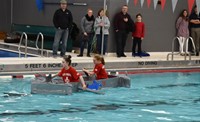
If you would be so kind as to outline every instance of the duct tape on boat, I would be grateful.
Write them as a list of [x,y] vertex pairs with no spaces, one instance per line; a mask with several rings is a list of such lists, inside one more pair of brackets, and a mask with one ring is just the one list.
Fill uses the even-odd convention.
[[[25,64],[25,68],[30,68],[34,69],[41,68],[61,68],[62,66],[62,64],[60,63],[47,63],[43,64]],[[76,63],[72,63],[72,66],[75,67],[79,64]]]

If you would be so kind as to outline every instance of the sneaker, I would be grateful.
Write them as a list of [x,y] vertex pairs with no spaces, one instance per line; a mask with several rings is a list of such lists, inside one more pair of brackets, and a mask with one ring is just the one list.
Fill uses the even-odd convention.
[[78,55],[76,56],[78,57],[82,57],[84,56],[80,54]]

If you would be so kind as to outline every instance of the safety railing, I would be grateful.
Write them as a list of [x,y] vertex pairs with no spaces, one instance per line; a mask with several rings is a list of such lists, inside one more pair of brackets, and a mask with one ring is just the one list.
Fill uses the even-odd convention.
[[[41,51],[41,55],[43,58],[44,52],[44,37],[42,33],[40,33],[42,32],[38,33],[36,40],[36,48]],[[38,46],[38,43],[39,39],[41,39],[41,50]],[[41,37],[42,38],[40,38],[40,37]]]
[[[184,56],[184,60],[187,60],[187,56],[189,56],[189,60],[191,60],[191,53],[189,52],[187,52],[188,47],[188,43],[190,39],[191,40],[193,47],[194,51],[195,49],[195,45],[193,40],[192,37],[188,37],[190,38],[187,38],[185,46]],[[179,52],[175,53],[174,50],[175,50],[174,45],[175,41],[179,41],[181,39],[179,37],[175,37],[172,42],[172,53],[169,53],[167,56],[167,60],[169,60],[169,56],[171,55],[172,57],[171,58],[172,62],[174,59],[174,55],[178,55],[181,53]]]
[[190,40],[191,41],[193,49],[193,51],[195,54],[196,56],[196,49],[193,38],[192,37],[188,37],[190,38],[187,38],[186,43],[186,50],[188,50],[188,45]]
[[19,46],[18,47],[19,57],[21,57],[21,48],[22,44],[21,46],[23,39],[25,39],[25,58],[27,58],[27,42],[28,38],[26,33],[24,32],[23,32],[20,39]]

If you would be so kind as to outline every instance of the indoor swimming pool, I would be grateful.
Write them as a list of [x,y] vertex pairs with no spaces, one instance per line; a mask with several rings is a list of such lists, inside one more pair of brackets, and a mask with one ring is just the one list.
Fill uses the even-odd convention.
[[[84,92],[74,94],[70,96],[58,95],[42,95],[30,94],[30,82],[32,78],[17,79],[3,78],[0,79],[0,121],[5,122],[62,122],[66,121],[73,122],[166,122],[170,121],[181,122],[195,122],[200,121],[200,72],[190,72],[188,73],[167,73],[145,74],[141,74],[131,75],[132,82],[131,88],[111,88],[101,89],[106,95],[100,95]],[[5,96],[4,92],[9,92],[26,93],[26,96]]]

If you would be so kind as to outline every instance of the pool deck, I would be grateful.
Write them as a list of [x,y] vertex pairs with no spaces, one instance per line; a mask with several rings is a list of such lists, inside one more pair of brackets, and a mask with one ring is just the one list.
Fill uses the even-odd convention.
[[[135,62],[140,61],[167,61],[167,54],[170,52],[151,52],[149,57],[132,57],[130,53],[126,53],[127,57],[124,57],[118,58],[112,54],[107,54],[104,58],[106,62],[127,62],[131,61]],[[30,63],[47,63],[45,62],[52,63],[57,63],[61,62],[62,58],[60,57],[55,58],[51,57],[31,57],[25,58],[21,57],[23,58],[0,58],[0,63],[9,64],[13,64]],[[72,57],[73,62],[92,62],[92,57],[85,57],[87,56],[81,57],[77,57],[78,54],[72,53],[66,53],[66,55],[71,55]],[[184,61],[184,56],[176,55],[174,57],[174,61]],[[190,60],[200,60],[200,56],[190,56],[193,58]],[[187,57],[187,60],[189,60],[189,57]],[[169,58],[169,61],[171,61],[171,58]]]
[[[104,57],[106,62],[106,66],[108,70],[113,71],[128,70],[150,69],[161,68],[165,67],[166,68],[186,68],[188,67],[193,68],[200,69],[200,56],[192,56],[191,62],[187,56],[187,60],[184,60],[184,56],[176,55],[174,57],[174,61],[169,60],[168,62],[167,59],[167,54],[170,52],[152,52],[150,57],[133,57],[132,58],[131,53],[126,53],[128,57],[124,57],[118,58],[113,55],[115,54],[108,54],[108,55]],[[61,63],[62,59],[61,57],[56,58],[50,57],[49,58],[43,57],[30,57],[28,58],[0,58],[0,75],[10,75],[19,73],[24,74],[45,73],[53,73],[58,72],[61,67]],[[93,62],[92,57],[77,57],[77,54],[71,53],[66,53],[72,55],[72,62],[73,62],[72,66],[76,67],[77,70],[81,70],[83,68],[93,69]]]

